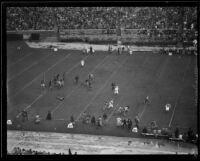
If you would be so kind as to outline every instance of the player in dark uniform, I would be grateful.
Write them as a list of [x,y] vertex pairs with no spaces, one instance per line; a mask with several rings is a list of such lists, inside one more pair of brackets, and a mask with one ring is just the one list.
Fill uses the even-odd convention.
[[75,75],[75,83],[78,84],[79,78],[78,74],[76,77]]
[[24,122],[26,119],[28,122],[28,115],[27,111],[23,110],[22,113],[22,121]]
[[112,90],[113,91],[114,91],[116,84],[114,82],[111,84]]
[[149,103],[148,104],[150,103],[149,98],[149,96],[147,96],[144,101],[144,105],[145,104]]
[[93,49],[91,45],[90,48],[90,54],[93,54]]
[[59,80],[60,75],[58,74],[57,73],[56,79]]
[[63,74],[63,80],[65,80],[65,71]]
[[50,80],[49,83],[49,89],[52,89],[52,80]]
[[52,119],[52,115],[50,111],[49,110],[46,118],[46,120],[51,120]]

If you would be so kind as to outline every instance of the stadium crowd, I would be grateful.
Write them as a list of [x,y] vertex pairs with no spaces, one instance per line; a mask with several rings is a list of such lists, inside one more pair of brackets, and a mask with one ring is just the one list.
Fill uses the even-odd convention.
[[12,152],[7,152],[7,155],[68,155],[66,154],[70,155],[77,155],[77,152],[76,152],[73,154],[72,153],[70,148],[69,147],[68,153],[52,153],[44,151],[39,151],[31,149],[26,149],[18,147],[14,147]]
[[60,29],[114,29],[120,24],[121,27],[128,29],[179,29],[180,24],[180,16],[181,16],[184,23],[184,29],[197,29],[197,12],[195,8],[190,7],[184,8],[184,15],[180,15],[181,9],[177,7],[58,7],[54,8],[44,7],[7,7],[7,30],[25,30],[30,29],[39,30],[43,29],[45,30],[49,30],[53,29],[55,24],[59,26]]
[[52,30],[54,26],[53,18],[53,14],[51,14],[51,10],[47,7],[10,7],[8,8],[7,9],[7,30],[42,30],[40,29],[47,30]]

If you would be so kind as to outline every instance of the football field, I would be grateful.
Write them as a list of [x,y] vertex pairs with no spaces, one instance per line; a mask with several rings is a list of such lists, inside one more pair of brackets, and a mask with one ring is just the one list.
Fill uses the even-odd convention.
[[[195,71],[197,67],[197,58],[193,55],[182,55],[184,56],[174,55],[170,56],[157,53],[147,52],[134,52],[132,56],[126,54],[122,55],[112,54],[102,51],[98,51],[93,55],[83,55],[81,51],[69,50],[58,50],[56,53],[49,49],[36,49],[30,48],[23,42],[7,42],[7,119],[12,120],[13,124],[7,128],[14,129],[40,131],[53,131],[64,132],[128,136],[133,135],[124,129],[120,129],[116,127],[116,119],[119,115],[116,114],[118,107],[129,105],[130,109],[126,117],[134,121],[135,116],[139,114],[141,126],[150,126],[151,121],[156,121],[159,128],[169,127],[173,129],[178,127],[185,132],[190,126],[196,133],[197,129],[197,114],[196,95],[197,85]],[[114,108],[110,110],[106,111],[108,117],[101,130],[89,125],[85,125],[79,122],[75,129],[67,129],[66,123],[68,123],[72,114],[77,121],[84,111],[92,116],[98,117],[104,114],[103,108],[106,101],[114,99]],[[41,89],[40,82],[44,77],[47,83],[53,76],[58,74],[63,75],[65,72],[65,83],[64,88],[59,89],[45,90]],[[81,81],[85,81],[90,73],[94,74],[95,80],[90,90],[74,83],[74,78],[77,74]],[[29,121],[23,123],[21,120],[21,112],[24,108],[28,111]],[[113,95],[111,88],[112,81],[119,85],[119,95]],[[43,119],[39,125],[34,124],[35,115],[40,115]],[[53,121],[45,121],[48,111],[52,112]],[[144,105],[144,100],[147,95],[150,97],[150,105]],[[171,108],[169,112],[164,111],[167,103],[171,104]],[[83,58],[85,61],[85,66],[81,69],[80,62]],[[22,46],[22,50],[17,50],[18,45]],[[56,98],[58,97],[64,97],[63,101]]]

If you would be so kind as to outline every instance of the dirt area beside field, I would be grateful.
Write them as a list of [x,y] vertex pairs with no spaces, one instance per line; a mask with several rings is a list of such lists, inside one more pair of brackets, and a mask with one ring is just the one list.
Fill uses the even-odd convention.
[[[108,51],[108,45],[100,45],[84,43],[70,43],[52,42],[32,42],[26,41],[27,45],[32,48],[49,48],[50,46],[55,47],[59,49],[79,50],[82,50],[86,48],[87,47],[88,49],[91,45],[95,51]],[[162,49],[164,48],[162,47],[156,46],[152,47],[146,46],[138,46],[133,45],[129,46],[131,51],[152,51],[157,52]],[[116,45],[112,45],[113,50],[117,50],[118,48],[118,46]],[[165,47],[165,49],[172,49],[175,47]],[[191,47],[187,49],[191,49],[195,50],[194,47]]]
[[197,154],[197,150],[195,146],[191,147],[184,147],[180,145],[178,146],[173,143],[167,143],[166,141],[162,141],[153,139],[152,140],[148,139],[142,139],[125,137],[97,136],[93,135],[75,134],[54,133],[42,132],[35,132],[23,131],[25,132],[17,131],[7,131],[7,148],[8,152],[12,152],[14,147],[18,147],[26,149],[30,149],[40,151],[44,151],[54,153],[63,153],[68,154],[69,147],[72,151],[72,153],[76,152],[79,154],[177,154]]
[[[52,42],[36,42],[38,43],[32,42],[28,42],[28,41],[26,42],[29,47],[34,48],[49,48],[51,46],[59,48],[57,49],[61,49],[78,50],[82,50],[86,48],[86,47],[88,48],[92,45],[93,48],[97,51],[108,51],[108,45],[99,45],[83,43],[68,43]],[[134,46],[130,46],[130,50],[135,51],[157,51],[161,49],[161,47],[147,47],[143,46],[143,47]],[[118,46],[116,45],[111,47],[113,47],[113,50],[117,50]]]

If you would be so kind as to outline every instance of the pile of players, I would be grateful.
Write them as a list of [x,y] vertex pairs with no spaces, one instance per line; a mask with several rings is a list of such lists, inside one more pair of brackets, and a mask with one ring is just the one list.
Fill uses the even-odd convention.
[[54,76],[50,81],[49,80],[48,87],[45,81],[45,77],[42,81],[41,79],[41,85],[40,85],[42,89],[45,89],[47,87],[51,90],[55,87],[55,88],[59,89],[65,86],[64,85],[65,74],[64,72],[62,77],[61,78],[59,74],[55,75]]

